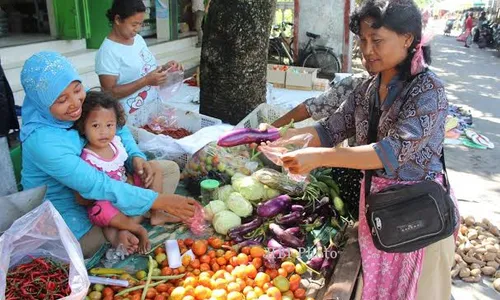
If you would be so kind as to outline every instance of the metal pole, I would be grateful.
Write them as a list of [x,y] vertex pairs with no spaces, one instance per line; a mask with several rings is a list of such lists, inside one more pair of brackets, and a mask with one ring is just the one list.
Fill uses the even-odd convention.
[[0,197],[12,194],[17,192],[16,182],[12,162],[10,156],[10,154],[7,137],[0,137]]

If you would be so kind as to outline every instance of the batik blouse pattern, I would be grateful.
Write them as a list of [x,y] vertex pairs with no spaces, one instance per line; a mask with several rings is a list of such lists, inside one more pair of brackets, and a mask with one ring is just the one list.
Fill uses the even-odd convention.
[[[404,181],[434,180],[442,170],[441,156],[445,132],[444,128],[448,104],[443,83],[432,71],[425,71],[414,78],[411,83],[400,81],[391,83],[389,94],[381,107],[380,119],[377,142],[374,147],[384,166],[383,170],[377,171],[377,176]],[[378,93],[379,79],[377,75],[361,83],[335,113],[318,125],[317,129],[322,141],[323,146],[333,146],[355,135],[357,145],[368,145],[368,131],[370,98],[378,104]],[[397,93],[390,99],[391,90]]]
[[363,73],[361,74],[356,74],[343,79],[325,92],[314,98],[307,99],[304,103],[309,115],[315,120],[320,120],[326,118],[335,112],[343,102],[345,102],[353,92],[357,86],[363,82],[368,78],[367,74]]

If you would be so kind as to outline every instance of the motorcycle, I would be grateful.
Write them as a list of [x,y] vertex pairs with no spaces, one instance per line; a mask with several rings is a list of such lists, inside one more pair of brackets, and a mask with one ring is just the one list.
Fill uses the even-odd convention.
[[456,19],[448,19],[446,22],[445,28],[444,30],[444,34],[445,36],[449,36],[451,35],[451,31],[453,27],[455,20]]
[[489,22],[484,22],[481,26],[478,30],[479,30],[479,36],[478,41],[477,43],[480,49],[482,49],[488,47],[492,48],[495,46],[494,33],[494,25]]

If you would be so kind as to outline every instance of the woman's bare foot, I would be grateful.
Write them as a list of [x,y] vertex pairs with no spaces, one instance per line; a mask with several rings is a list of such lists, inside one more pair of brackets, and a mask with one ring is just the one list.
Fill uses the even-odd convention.
[[151,245],[147,230],[142,226],[140,224],[136,232],[134,229],[134,232],[137,236],[139,240],[138,249],[139,254],[144,254],[151,250]]
[[156,210],[152,210],[151,213],[150,224],[154,226],[166,224],[164,223],[176,223],[181,221],[181,219],[166,213],[163,211]]
[[113,227],[107,227],[103,228],[103,232],[106,238],[111,244],[115,249],[121,244],[127,251],[129,255],[137,252],[139,245],[139,240],[134,234],[127,230],[119,230]]

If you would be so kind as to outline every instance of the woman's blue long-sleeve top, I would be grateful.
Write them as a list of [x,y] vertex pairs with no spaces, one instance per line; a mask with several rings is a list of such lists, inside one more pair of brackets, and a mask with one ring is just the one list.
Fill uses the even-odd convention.
[[[153,191],[137,187],[112,179],[103,172],[97,170],[81,159],[80,155],[85,143],[81,138],[76,130],[45,126],[36,130],[23,142],[22,147],[23,168],[22,173],[22,184],[25,189],[46,185],[48,189],[46,199],[51,201],[78,240],[89,231],[92,225],[88,217],[86,207],[79,205],[75,199],[74,190],[87,199],[108,200],[124,214],[132,216],[141,215],[150,209],[158,194]],[[129,161],[133,157],[141,157],[145,159],[144,155],[138,148],[128,128],[124,127],[117,132],[121,138],[129,156]]]

